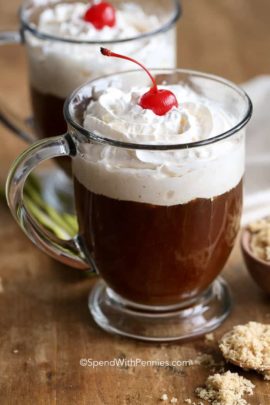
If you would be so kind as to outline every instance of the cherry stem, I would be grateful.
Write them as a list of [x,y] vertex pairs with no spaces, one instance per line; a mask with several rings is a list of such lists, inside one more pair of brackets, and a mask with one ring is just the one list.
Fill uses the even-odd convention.
[[148,70],[144,65],[137,61],[132,58],[119,54],[115,53],[108,49],[104,48],[101,47],[100,50],[102,54],[103,55],[109,57],[114,57],[130,61],[140,66],[147,74],[151,80],[153,84],[152,90],[153,89],[156,93],[158,90],[158,89],[156,81],[149,71]]

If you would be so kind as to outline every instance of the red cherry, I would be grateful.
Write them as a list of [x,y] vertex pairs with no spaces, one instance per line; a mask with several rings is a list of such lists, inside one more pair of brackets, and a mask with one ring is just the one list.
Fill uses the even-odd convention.
[[84,16],[84,20],[87,22],[91,23],[98,30],[102,30],[105,26],[114,27],[116,23],[116,13],[114,8],[110,3],[105,1],[102,1],[97,4],[93,4],[86,12]]
[[140,106],[145,109],[150,109],[157,115],[162,116],[171,110],[174,106],[178,108],[178,102],[174,94],[170,90],[160,89],[156,90],[152,88],[147,92],[143,95],[140,100]]
[[144,109],[148,109],[153,111],[156,115],[163,116],[168,112],[174,107],[178,107],[178,102],[176,97],[171,91],[163,89],[158,89],[156,81],[149,71],[139,62],[129,57],[117,54],[105,48],[101,48],[101,52],[104,56],[120,58],[126,60],[130,61],[135,63],[144,69],[150,78],[153,84],[149,91],[144,94],[139,101],[139,105]]

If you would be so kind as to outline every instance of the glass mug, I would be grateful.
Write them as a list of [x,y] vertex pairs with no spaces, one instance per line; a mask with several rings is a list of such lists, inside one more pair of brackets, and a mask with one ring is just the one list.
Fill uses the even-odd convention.
[[[66,123],[62,113],[65,99],[78,87],[87,81],[103,75],[129,69],[128,62],[110,59],[105,59],[99,53],[99,47],[104,46],[123,54],[127,54],[140,61],[147,66],[153,67],[176,68],[176,34],[175,25],[181,14],[179,0],[130,0],[131,4],[138,5],[148,15],[155,13],[159,18],[159,26],[136,36],[120,39],[115,39],[108,41],[98,41],[82,40],[75,38],[69,39],[44,33],[38,29],[37,24],[39,14],[50,7],[65,3],[89,2],[86,0],[75,0],[51,1],[25,0],[20,11],[20,23],[21,27],[19,32],[0,32],[0,44],[24,43],[26,48],[29,71],[30,92],[33,112],[33,121],[35,132],[39,138],[54,136],[66,132]],[[28,142],[33,142],[33,129],[27,126],[27,122],[20,120],[5,107],[0,105],[0,120],[18,135]],[[112,0],[111,2],[116,8],[120,8],[128,1],[124,0]],[[69,165],[63,168],[69,169]]]
[[[127,91],[134,82],[139,86],[149,85],[141,71],[130,71],[102,77],[86,84],[74,92],[65,104],[64,113],[68,127],[67,134],[36,142],[17,159],[11,169],[7,182],[7,199],[11,212],[27,236],[41,249],[56,259],[78,268],[95,270],[101,277],[89,295],[89,308],[97,324],[107,331],[148,341],[169,341],[183,339],[205,333],[217,327],[229,313],[231,302],[229,290],[226,283],[218,277],[233,247],[239,229],[242,206],[242,182],[244,171],[245,139],[245,127],[252,114],[252,105],[245,92],[230,82],[214,76],[186,70],[162,70],[152,69],[158,83],[181,84],[217,103],[233,120],[230,129],[211,138],[191,143],[166,145],[158,144],[136,144],[113,140],[107,137],[105,133],[99,134],[86,130],[82,124],[84,112],[95,88],[104,89],[111,85]],[[26,178],[37,165],[45,160],[61,156],[69,156],[72,162],[75,202],[79,225],[79,234],[71,241],[63,241],[48,235],[30,215],[23,202],[23,189]],[[156,176],[164,161],[176,156],[181,176]],[[128,162],[137,156],[141,157],[141,164],[132,166],[130,170],[122,170]],[[110,157],[109,164],[100,166],[99,155],[101,160],[104,155]],[[158,162],[156,168],[149,169],[149,160]],[[206,192],[207,184],[213,194]]]

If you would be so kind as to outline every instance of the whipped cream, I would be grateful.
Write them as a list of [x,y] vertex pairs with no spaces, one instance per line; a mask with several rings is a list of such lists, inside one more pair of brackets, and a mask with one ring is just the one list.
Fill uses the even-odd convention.
[[84,21],[83,17],[89,7],[89,3],[81,3],[61,3],[57,4],[52,8],[45,9],[41,14],[39,20],[38,28],[40,32],[63,38],[96,41],[107,41],[135,37],[147,31],[153,30],[161,24],[156,15],[146,15],[140,7],[132,3],[128,3],[121,9],[116,9],[116,25],[112,27],[105,26],[102,30],[97,30],[91,23]]
[[[65,98],[76,88],[88,80],[107,74],[130,69],[130,63],[113,59],[105,59],[99,52],[100,44],[76,44],[47,40],[41,40],[29,32],[26,32],[26,41],[29,58],[30,80],[33,87],[40,92],[61,98]],[[160,28],[166,21],[166,16],[147,14],[138,4],[125,2],[116,11],[116,27],[105,27],[101,30],[97,30],[92,24],[84,21],[83,17],[90,3],[74,2],[76,3],[49,3],[48,7],[40,13],[36,27],[39,32],[61,38],[98,42],[103,41],[119,40],[139,37],[140,35]],[[150,67],[166,67],[171,68],[175,67],[175,32],[174,28],[168,31],[149,37],[108,45],[113,50],[136,58]]]
[[[238,185],[244,174],[245,155],[244,130],[236,135],[219,142],[195,148],[168,151],[134,150],[99,144],[80,144],[80,152],[73,160],[73,172],[78,181],[92,192],[116,199],[168,206],[186,203],[197,198],[212,198],[228,191]],[[95,91],[86,111],[83,124],[86,129],[113,140],[139,144],[167,145],[172,144],[184,144],[211,138],[228,130],[236,124],[236,119],[224,111],[221,106],[199,95],[186,86],[176,85],[172,86],[158,86],[173,91],[179,101],[179,108],[175,107],[164,116],[157,116],[150,110],[144,110],[137,104],[140,98],[149,88],[134,88],[129,92],[125,92],[118,88],[110,87],[102,91]]]
[[93,90],[93,101],[89,104],[85,114],[85,118],[84,125],[86,129],[91,129],[100,134],[106,134],[106,136],[115,140],[136,143],[171,144],[194,142],[212,137],[219,133],[223,132],[230,128],[230,119],[223,109],[207,100],[199,96],[189,88],[178,85],[162,86],[160,84],[159,89],[166,89],[172,91],[178,100],[179,106],[173,108],[165,115],[159,116],[150,110],[141,108],[139,104],[141,96],[149,90],[149,87],[138,88],[134,87],[130,92],[126,92],[120,89],[113,87],[109,87],[104,91]]

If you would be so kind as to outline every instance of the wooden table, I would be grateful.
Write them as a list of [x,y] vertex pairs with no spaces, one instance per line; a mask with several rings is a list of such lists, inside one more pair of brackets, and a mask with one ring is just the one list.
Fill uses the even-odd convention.
[[[11,217],[5,204],[0,202],[0,367],[1,372],[0,393],[0,403],[26,405],[31,403],[45,405],[58,404],[125,405],[158,404],[162,394],[178,398],[178,404],[183,404],[185,398],[192,398],[195,387],[203,383],[210,370],[201,366],[179,368],[143,367],[114,368],[100,367],[95,369],[79,366],[80,358],[90,358],[98,360],[110,360],[116,358],[140,358],[144,360],[186,360],[196,358],[199,352],[212,353],[218,360],[219,356],[216,343],[206,343],[203,338],[186,344],[157,345],[140,343],[106,334],[93,323],[87,308],[87,297],[94,280],[87,279],[79,273],[55,262],[36,249],[21,232]],[[268,0],[183,0],[184,16],[179,28],[179,45],[181,66],[217,73],[238,82],[244,81],[256,75],[270,73],[270,54],[269,50],[270,36],[269,24],[270,4]],[[224,272],[224,276],[231,284],[235,305],[231,316],[215,333],[216,338],[233,325],[253,320],[267,322],[270,318],[269,298],[262,294],[247,275],[237,246]],[[21,114],[28,114],[26,70],[25,56],[22,47],[1,47],[0,52],[0,95]],[[3,183],[10,162],[26,146],[1,127],[0,136],[0,178]],[[0,28],[16,27],[16,12],[19,0],[0,1]],[[249,402],[255,405],[270,403],[270,385],[253,373],[243,373],[256,384],[255,396]]]

